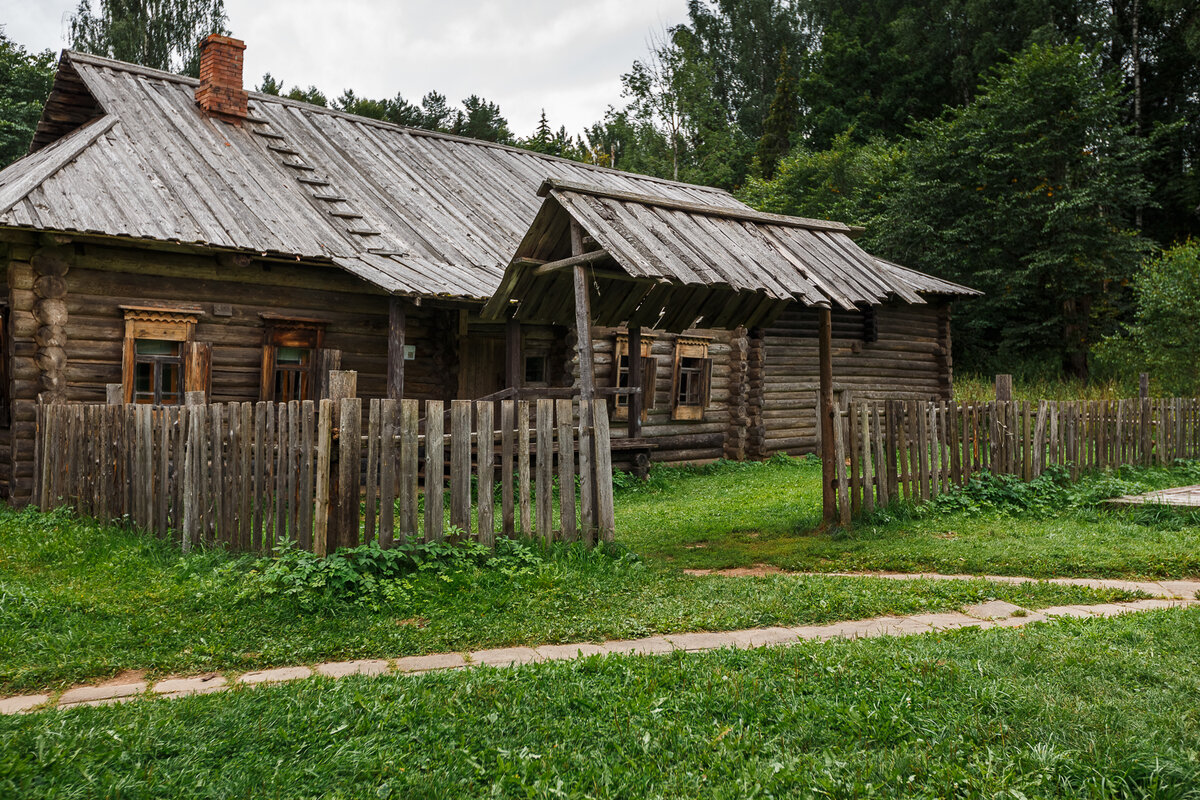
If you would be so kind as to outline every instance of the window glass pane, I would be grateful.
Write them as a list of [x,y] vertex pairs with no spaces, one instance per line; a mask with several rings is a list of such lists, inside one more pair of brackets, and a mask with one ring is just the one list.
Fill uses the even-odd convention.
[[276,361],[277,365],[292,365],[303,366],[308,363],[310,351],[308,348],[290,347],[279,347],[276,351]]
[[139,339],[135,343],[135,352],[137,355],[160,356],[176,356],[179,354],[180,342],[163,340]]
[[678,405],[700,405],[700,388],[701,358],[684,357],[680,359],[679,376],[679,389],[677,399]]
[[525,358],[525,370],[524,381],[527,383],[541,383],[547,381],[546,372],[546,356],[530,356]]
[[135,365],[134,384],[135,392],[140,394],[145,393],[153,393],[152,383],[153,365],[149,363],[139,363]]
[[161,365],[161,378],[160,389],[164,396],[163,402],[169,402],[165,399],[165,395],[169,393],[178,396],[180,389],[181,367],[177,364],[168,364]]

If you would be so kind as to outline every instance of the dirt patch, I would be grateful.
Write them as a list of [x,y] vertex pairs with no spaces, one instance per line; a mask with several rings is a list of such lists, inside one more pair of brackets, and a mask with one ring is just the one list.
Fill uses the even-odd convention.
[[130,684],[143,681],[147,674],[148,670],[126,670],[96,685],[102,687]]
[[700,569],[684,569],[685,574],[696,576],[716,575],[724,577],[759,577],[786,573],[781,568],[767,564],[757,564],[749,567],[726,568],[718,570]]
[[411,618],[396,620],[396,626],[406,627],[409,626],[419,628],[424,628],[428,626],[430,621],[426,618],[422,617],[415,617]]

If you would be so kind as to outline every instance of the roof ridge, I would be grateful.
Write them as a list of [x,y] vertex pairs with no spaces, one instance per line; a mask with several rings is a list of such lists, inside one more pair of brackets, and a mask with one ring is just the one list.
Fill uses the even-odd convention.
[[764,224],[769,224],[854,235],[863,232],[863,228],[839,222],[761,212],[747,207],[742,209],[709,205],[703,203],[679,200],[613,189],[601,186],[547,178],[538,189],[538,196],[545,197],[555,191],[598,196],[616,200],[710,216],[715,216]]
[[[594,171],[625,176],[670,186],[685,187],[709,193],[732,197],[731,193],[721,188],[683,182],[591,164],[510,145],[443,132],[406,126],[384,120],[354,114],[337,109],[253,90],[248,90],[250,99],[265,102],[273,102],[340,117],[386,129],[402,131],[414,135],[423,136],[513,152],[557,163],[566,163]],[[200,85],[197,79],[145,66],[72,50],[65,50],[64,55],[84,62],[134,74],[138,74],[191,86]]]

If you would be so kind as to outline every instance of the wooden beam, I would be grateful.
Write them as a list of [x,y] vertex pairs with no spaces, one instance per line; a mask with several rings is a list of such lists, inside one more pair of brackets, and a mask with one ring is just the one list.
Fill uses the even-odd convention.
[[405,345],[406,312],[403,302],[400,298],[392,297],[389,301],[389,317],[387,367],[387,399],[398,400],[404,397]]
[[[605,250],[599,250],[586,253],[582,252],[582,236],[578,244],[580,249],[579,253],[566,258],[555,261],[543,263],[535,267],[533,271],[535,276],[542,276],[573,267],[593,264],[607,260],[611,258],[610,254]],[[576,243],[572,235],[572,246],[574,250]],[[579,224],[572,221],[572,230]]]
[[[627,399],[628,422],[628,436],[633,439],[641,435],[641,421],[643,402],[643,375],[641,351],[641,326],[634,326],[629,329],[628,342],[629,386],[631,392]],[[619,364],[613,367],[618,368]]]
[[[591,484],[581,496],[585,505],[590,503],[593,507],[582,509],[585,522],[585,541],[590,543],[592,532],[589,527],[597,521],[597,481],[601,479],[596,473],[594,454],[586,452],[587,444],[593,442],[593,427],[594,423],[592,403],[595,397],[594,371],[590,305],[587,271],[585,264],[577,264],[574,268],[573,280],[575,301],[576,342],[579,370],[580,404],[579,408],[580,428],[581,457],[594,460],[587,478]],[[570,226],[570,236],[572,252],[579,255],[582,251],[582,227],[572,219]]]
[[837,520],[835,483],[837,472],[835,465],[834,416],[832,358],[832,334],[831,311],[828,306],[818,307],[819,331],[818,339],[819,359],[819,421],[821,437],[822,483],[822,524],[829,525]]
[[509,318],[506,322],[505,334],[506,340],[505,344],[506,360],[506,386],[510,389],[519,389],[523,379],[523,367],[522,336],[520,322],[513,318]]

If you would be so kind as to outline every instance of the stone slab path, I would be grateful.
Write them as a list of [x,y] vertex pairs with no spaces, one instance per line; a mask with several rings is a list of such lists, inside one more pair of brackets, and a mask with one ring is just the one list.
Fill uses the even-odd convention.
[[956,580],[960,581],[979,580],[1010,584],[1036,583],[1041,582],[1098,589],[1111,589],[1142,592],[1156,598],[1195,599],[1200,591],[1200,580],[1179,580],[1141,581],[1121,579],[1074,578],[1039,578],[1020,576],[926,573],[876,572],[826,572],[786,571],[770,565],[761,564],[750,567],[721,570],[687,569],[682,571],[690,575],[714,575],[736,577],[744,577],[750,575],[783,575],[799,577],[865,577],[898,580]]
[[[289,666],[228,676],[215,673],[191,677],[169,677],[151,684],[143,681],[76,687],[57,695],[37,694],[0,699],[0,715],[121,703],[141,699],[169,699],[220,692],[233,688],[275,684],[309,678],[315,675],[333,679],[354,675],[372,676],[393,673],[416,673],[481,666],[504,667],[529,663],[572,659],[592,655],[625,654],[663,654],[678,650],[692,652],[731,648],[782,646],[805,641],[910,635],[965,628],[1014,627],[1061,618],[1109,617],[1119,614],[1200,605],[1193,595],[1167,594],[1171,590],[1142,588],[1146,592],[1163,596],[1123,603],[1059,606],[1031,612],[1001,600],[988,601],[958,612],[930,613],[903,617],[888,616],[818,625],[674,634],[631,640],[505,648],[382,659],[325,663],[314,666]],[[887,575],[881,577],[932,577]]]

